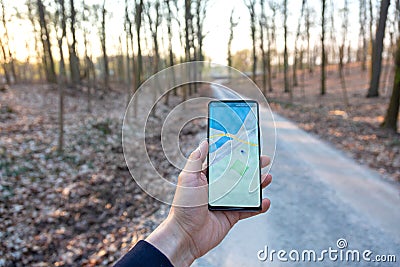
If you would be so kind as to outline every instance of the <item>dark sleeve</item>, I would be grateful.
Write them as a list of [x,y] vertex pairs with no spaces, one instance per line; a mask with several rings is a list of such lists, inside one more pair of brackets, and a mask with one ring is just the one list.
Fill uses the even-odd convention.
[[146,266],[153,267],[151,266],[173,267],[173,266],[167,257],[155,247],[149,243],[141,239],[131,250],[115,263],[114,267],[127,267]]

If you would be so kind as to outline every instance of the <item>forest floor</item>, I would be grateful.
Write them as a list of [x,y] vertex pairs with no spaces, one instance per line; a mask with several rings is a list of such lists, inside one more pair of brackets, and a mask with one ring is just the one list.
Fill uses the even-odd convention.
[[[126,101],[126,95],[122,87],[101,96],[93,97],[91,113],[87,111],[86,93],[68,89],[65,98],[65,145],[63,154],[57,153],[58,119],[58,94],[56,89],[48,85],[33,84],[29,85],[17,85],[5,90],[0,90],[0,266],[108,266],[115,261],[140,239],[148,235],[168,213],[168,206],[148,196],[132,179],[123,157],[121,141],[121,131]],[[336,69],[331,67],[328,71],[327,95],[320,97],[319,92],[319,75],[317,70],[312,74],[298,75],[299,83],[305,86],[295,87],[293,102],[283,91],[281,74],[273,80],[274,91],[267,95],[273,110],[294,121],[305,130],[314,133],[350,154],[360,162],[368,165],[391,179],[400,180],[400,134],[394,134],[380,128],[390,96],[391,84],[383,89],[379,98],[364,98],[368,84],[367,73],[361,72],[358,65],[350,65],[346,78],[350,106],[345,108]],[[164,162],[164,155],[159,143],[160,122],[179,101],[178,97],[172,97],[170,106],[161,105],[156,116],[149,120],[154,135],[146,143],[151,161]],[[180,136],[182,153],[187,154],[200,140],[199,134],[206,131],[205,123],[193,121],[189,127],[184,127]],[[180,171],[167,163],[162,165],[161,175],[175,179]],[[134,145],[143,145],[139,139]]]
[[[167,214],[168,206],[163,204],[147,195],[133,180],[125,164],[121,142],[122,121],[125,109],[126,95],[122,89],[110,92],[101,96],[93,97],[91,113],[87,111],[87,94],[68,89],[65,96],[65,145],[63,154],[57,153],[58,119],[58,90],[50,85],[36,85],[17,85],[0,92],[0,266],[109,266],[125,253],[132,245],[149,234]],[[196,133],[201,130],[195,127],[193,131],[184,132],[181,150],[187,154],[196,139]],[[160,162],[163,155],[161,146],[151,144],[152,140],[147,140],[149,155],[153,161]],[[150,119],[150,123],[160,132],[159,119],[169,112],[164,104],[157,110],[158,116]],[[164,176],[177,176],[179,170],[166,163],[161,171]],[[178,101],[177,97],[171,97],[171,107]],[[133,145],[141,145],[140,139]]]
[[[311,75],[308,71],[297,74],[298,84],[293,90],[293,98],[291,102],[289,94],[283,92],[283,75],[279,74],[273,80],[273,92],[267,92],[267,98],[272,110],[297,123],[297,125],[306,131],[316,134],[322,139],[334,144],[338,148],[345,151],[358,161],[376,170],[389,180],[400,181],[400,134],[389,131],[380,127],[386,113],[392,89],[394,72],[391,65],[383,65],[380,87],[380,96],[376,98],[365,98],[369,86],[368,71],[362,71],[359,63],[351,63],[346,66],[345,77],[349,107],[345,106],[343,92],[337,70],[337,66],[328,66],[326,85],[326,95],[320,96],[320,78],[319,69],[315,69]],[[258,84],[261,89],[262,81],[258,80]],[[292,72],[288,78],[292,80]]]

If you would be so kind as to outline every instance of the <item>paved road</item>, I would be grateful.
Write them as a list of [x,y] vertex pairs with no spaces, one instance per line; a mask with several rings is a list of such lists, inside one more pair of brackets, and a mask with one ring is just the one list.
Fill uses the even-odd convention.
[[[274,114],[277,130],[277,145],[275,158],[271,172],[273,176],[273,182],[263,193],[271,199],[272,203],[270,210],[267,214],[240,222],[236,225],[220,245],[203,257],[195,262],[195,266],[353,266],[400,266],[400,189],[398,184],[385,181],[374,171],[362,166],[332,146],[303,131],[291,122]],[[358,249],[361,253],[367,249],[373,251],[372,258],[379,254],[391,254],[396,256],[397,263],[352,262],[330,261],[326,253],[324,262],[311,263],[307,262],[279,262],[275,256],[272,262],[268,259],[264,262],[257,259],[257,252],[267,246],[269,250],[297,250],[301,254],[304,249],[316,250],[317,256],[325,249],[338,249],[336,242],[340,238],[346,239],[348,246],[343,251]],[[217,97],[228,98],[232,96],[219,91]],[[264,132],[270,130],[265,122],[260,122]],[[259,116],[264,116],[266,111],[262,109]]]

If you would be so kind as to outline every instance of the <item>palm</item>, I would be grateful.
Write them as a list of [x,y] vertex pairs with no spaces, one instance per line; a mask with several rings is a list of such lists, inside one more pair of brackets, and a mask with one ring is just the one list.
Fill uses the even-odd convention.
[[[172,207],[171,212],[178,223],[189,236],[196,253],[195,257],[197,258],[203,255],[220,243],[230,230],[239,220],[253,216],[260,212],[216,211],[209,211],[207,205],[203,205],[198,207]],[[180,185],[196,187],[207,186],[207,179],[204,172],[200,172],[196,173],[183,173],[180,179]],[[198,190],[195,194],[190,196],[190,199],[186,199],[188,203],[191,199],[206,199],[207,190]],[[265,212],[269,206],[269,202],[266,198],[263,202],[263,211]],[[270,182],[270,177],[264,176],[263,188]],[[262,160],[262,165],[266,165],[269,160]]]

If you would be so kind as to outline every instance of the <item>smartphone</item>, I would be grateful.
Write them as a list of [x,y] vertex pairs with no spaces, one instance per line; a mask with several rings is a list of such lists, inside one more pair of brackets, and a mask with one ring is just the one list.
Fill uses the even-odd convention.
[[261,188],[260,147],[259,112],[259,106],[257,102],[252,100],[222,100],[220,101],[210,101],[208,107],[208,130],[209,150],[207,159],[208,167],[208,206],[209,210],[231,210],[254,211],[261,210],[262,194]]

